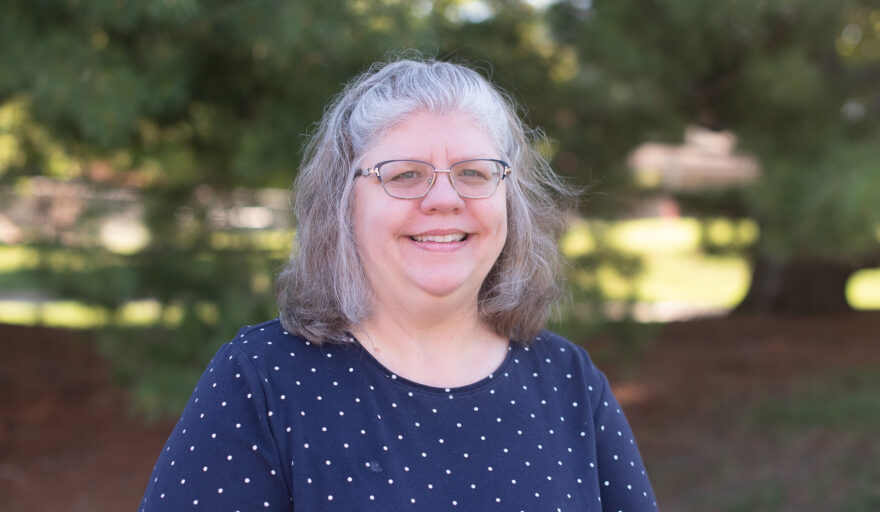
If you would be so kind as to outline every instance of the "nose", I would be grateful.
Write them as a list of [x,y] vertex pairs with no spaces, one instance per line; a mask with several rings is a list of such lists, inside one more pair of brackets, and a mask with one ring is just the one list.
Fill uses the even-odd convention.
[[420,205],[423,212],[459,212],[464,206],[464,201],[452,185],[451,174],[448,170],[446,171],[439,170],[435,172],[431,186],[428,192],[422,199]]

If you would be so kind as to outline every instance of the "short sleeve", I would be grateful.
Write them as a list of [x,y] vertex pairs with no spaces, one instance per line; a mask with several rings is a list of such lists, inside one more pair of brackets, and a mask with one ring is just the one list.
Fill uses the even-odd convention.
[[245,352],[230,342],[221,347],[200,379],[181,417],[162,450],[152,474],[139,511],[222,510],[226,511],[263,510],[271,511],[291,510],[291,496],[286,477],[287,468],[282,463],[268,417],[272,414],[264,387],[268,383],[259,374]]
[[618,402],[613,395],[605,375],[596,370],[600,379],[602,388],[598,402],[594,406],[594,417],[597,451],[597,463],[602,506],[603,511],[624,512],[651,512],[657,510],[655,497],[631,429]]

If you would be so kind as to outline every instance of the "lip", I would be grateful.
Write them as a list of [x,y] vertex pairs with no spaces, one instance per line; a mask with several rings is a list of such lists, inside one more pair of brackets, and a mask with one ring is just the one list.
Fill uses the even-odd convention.
[[442,236],[462,233],[466,235],[466,236],[470,234],[467,230],[456,228],[447,228],[443,229],[434,229],[426,231],[411,234],[406,236],[412,237],[415,236]]

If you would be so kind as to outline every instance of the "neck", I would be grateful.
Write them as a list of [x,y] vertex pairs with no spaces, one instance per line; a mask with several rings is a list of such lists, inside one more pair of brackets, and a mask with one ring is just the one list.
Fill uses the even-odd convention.
[[506,356],[508,341],[497,334],[479,318],[475,301],[468,307],[455,308],[443,307],[443,303],[431,304],[431,308],[405,307],[387,307],[377,300],[377,305],[370,317],[352,329],[353,333],[376,359],[392,372],[413,381],[437,387],[456,387],[472,383],[482,379],[497,369]]

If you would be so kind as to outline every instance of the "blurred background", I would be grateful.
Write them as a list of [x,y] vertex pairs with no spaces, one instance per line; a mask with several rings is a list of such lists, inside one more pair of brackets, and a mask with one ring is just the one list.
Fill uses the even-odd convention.
[[543,150],[560,174],[589,190],[561,245],[569,264],[569,292],[551,327],[586,347],[608,373],[630,417],[663,511],[880,510],[880,198],[880,2],[873,0],[204,0],[6,0],[0,8],[0,443],[0,509],[12,511],[113,511],[136,509],[158,451],[209,357],[242,326],[274,317],[273,282],[295,233],[288,197],[304,144],[328,101],[349,78],[392,53],[414,48],[428,56],[469,62],[515,98],[528,122],[548,134]]

